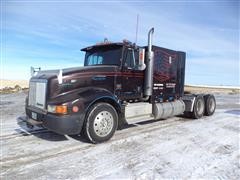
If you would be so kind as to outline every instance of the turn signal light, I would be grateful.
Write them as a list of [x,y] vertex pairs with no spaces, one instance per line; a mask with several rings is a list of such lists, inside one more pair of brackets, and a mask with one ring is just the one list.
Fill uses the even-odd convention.
[[67,106],[56,106],[56,113],[61,114],[66,114],[67,112]]
[[48,105],[48,112],[60,114],[67,114],[67,106],[65,105]]

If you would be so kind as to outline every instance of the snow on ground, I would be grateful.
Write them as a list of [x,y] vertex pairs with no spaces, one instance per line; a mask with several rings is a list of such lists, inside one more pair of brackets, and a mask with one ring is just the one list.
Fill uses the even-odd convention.
[[134,178],[145,179],[178,178],[189,179],[203,178],[206,179],[240,179],[240,166],[239,162],[240,158],[239,146],[240,118],[239,95],[234,95],[220,94],[216,95],[217,103],[217,109],[215,115],[210,117],[205,117],[199,120],[193,120],[176,117],[165,120],[148,122],[130,126],[118,131],[111,140],[102,144],[95,145],[87,143],[82,137],[76,136],[65,136],[56,134],[44,129],[29,130],[22,121],[24,118],[24,101],[26,94],[22,93],[15,94],[1,95],[1,149],[1,179],[65,179],[94,178],[107,179],[122,178],[130,179]]

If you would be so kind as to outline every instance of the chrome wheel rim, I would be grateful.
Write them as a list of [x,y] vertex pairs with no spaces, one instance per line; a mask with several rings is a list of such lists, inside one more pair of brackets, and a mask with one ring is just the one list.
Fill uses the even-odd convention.
[[107,136],[112,131],[113,127],[113,117],[111,113],[107,111],[101,111],[101,112],[97,114],[94,120],[93,127],[94,127],[94,131],[98,136],[103,137]]

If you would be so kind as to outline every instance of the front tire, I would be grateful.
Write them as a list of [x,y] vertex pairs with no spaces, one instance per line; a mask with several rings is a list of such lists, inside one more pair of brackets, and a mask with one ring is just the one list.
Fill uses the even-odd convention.
[[91,142],[94,143],[100,143],[109,140],[114,134],[116,130],[118,122],[118,115],[114,107],[111,105],[107,103],[97,103],[90,109],[88,114],[86,118],[86,121],[84,129],[86,138]]

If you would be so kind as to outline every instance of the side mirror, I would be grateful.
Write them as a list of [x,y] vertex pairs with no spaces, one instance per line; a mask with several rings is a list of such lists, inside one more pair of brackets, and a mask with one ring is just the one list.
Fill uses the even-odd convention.
[[139,51],[139,62],[137,66],[137,69],[140,70],[145,70],[146,66],[144,62],[145,58],[145,49],[144,48],[140,48]]
[[34,67],[31,66],[30,69],[31,77],[35,75],[34,74],[35,72]]
[[36,72],[42,71],[41,70],[40,66],[39,68],[35,68],[31,66],[30,69],[31,77],[36,75]]

